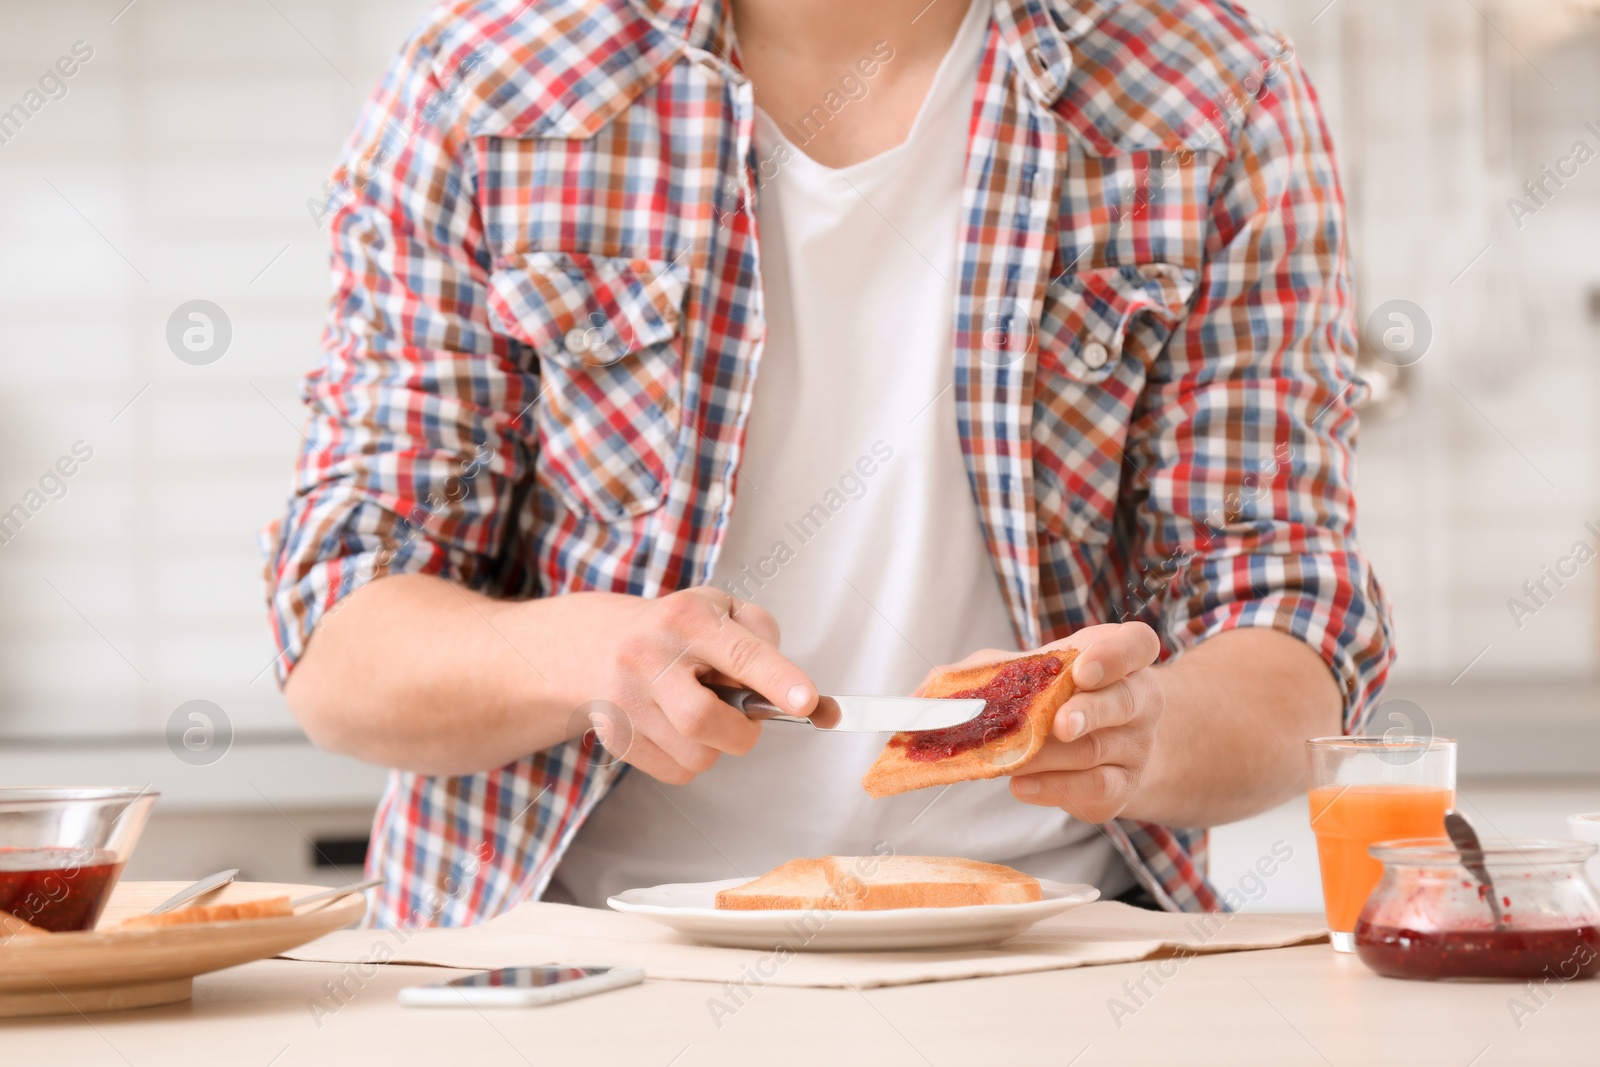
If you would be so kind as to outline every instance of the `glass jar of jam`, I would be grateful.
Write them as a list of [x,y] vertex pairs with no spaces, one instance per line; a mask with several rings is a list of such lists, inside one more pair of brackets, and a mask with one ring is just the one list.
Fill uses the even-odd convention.
[[1564,981],[1600,974],[1600,899],[1583,866],[1598,846],[1582,842],[1523,839],[1483,841],[1482,868],[1491,880],[1498,913],[1491,907],[1489,887],[1463,864],[1463,856],[1447,838],[1383,842],[1369,850],[1384,866],[1382,877],[1365,904],[1355,930],[1356,953],[1367,966],[1385,976],[1415,979],[1542,979]]
[[[0,787],[0,912],[46,932],[61,933],[94,929],[159,794],[148,789],[103,789]],[[0,953],[13,927],[10,923],[0,929]]]

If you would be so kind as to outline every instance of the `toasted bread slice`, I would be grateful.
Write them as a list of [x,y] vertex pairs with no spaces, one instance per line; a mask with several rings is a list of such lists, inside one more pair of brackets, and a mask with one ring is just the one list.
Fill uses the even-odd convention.
[[834,858],[831,880],[835,894],[847,901],[848,910],[878,910],[925,907],[951,907],[1028,902],[1042,900],[1042,891],[1037,879],[1002,865],[957,858],[914,856],[890,856],[862,858]]
[[149,929],[158,927],[288,916],[294,914],[289,896],[280,896],[239,902],[187,907],[160,914],[146,914],[133,916],[111,928],[117,930]]
[[744,885],[720,891],[715,898],[715,908],[722,910],[839,910],[845,906],[844,900],[834,894],[831,876],[832,858],[792,860],[781,865],[765,875]]
[[1038,901],[1043,897],[1038,881],[1006,866],[956,858],[913,856],[867,856],[793,860],[747,884],[718,892],[715,906],[722,910],[842,910],[859,911],[935,907],[953,907]]
[[945,673],[933,679],[923,690],[923,697],[955,697],[983,688],[1005,672],[1029,671],[1053,658],[1059,662],[1059,671],[1030,697],[1020,729],[940,759],[916,760],[909,755],[914,739],[950,734],[950,730],[895,734],[863,779],[863,787],[870,796],[881,797],[927,787],[1015,774],[1037,755],[1050,733],[1055,713],[1075,691],[1070,672],[1078,650],[1070,649],[1014,658],[986,665]]
[[29,937],[36,936],[48,936],[50,932],[5,912],[0,912],[0,943],[17,936]]

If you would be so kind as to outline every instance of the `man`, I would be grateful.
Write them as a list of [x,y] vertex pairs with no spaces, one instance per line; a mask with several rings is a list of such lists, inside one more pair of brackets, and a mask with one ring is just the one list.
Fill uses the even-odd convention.
[[[1354,348],[1340,193],[1318,106],[1285,41],[1218,0],[884,0],[867,6],[843,0],[464,0],[430,14],[368,106],[329,189],[336,290],[321,363],[306,381],[309,424],[294,501],[275,538],[269,581],[289,704],[318,744],[396,768],[377,817],[369,868],[388,879],[375,915],[381,924],[472,923],[540,895],[594,906],[627,885],[754,875],[794,856],[888,850],[994,860],[1170,910],[1220,907],[1204,876],[1204,828],[1257,812],[1305,788],[1304,740],[1357,727],[1381,689],[1391,653],[1382,596],[1353,540]],[[1012,777],[870,801],[857,783],[884,740],[749,723],[703,684],[737,682],[805,715],[821,692],[907,692],[934,666],[1066,645],[1082,650],[1046,751]]]

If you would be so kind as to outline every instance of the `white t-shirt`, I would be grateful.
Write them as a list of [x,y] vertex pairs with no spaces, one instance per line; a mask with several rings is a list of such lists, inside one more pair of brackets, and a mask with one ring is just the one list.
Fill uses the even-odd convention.
[[[953,315],[968,123],[990,6],[981,0],[970,10],[905,143],[866,161],[836,170],[809,159],[765,114],[758,114],[755,143],[761,160],[784,160],[757,199],[767,331],[729,527],[712,583],[773,612],[782,631],[780,648],[827,693],[906,694],[933,668],[983,648],[1017,648],[980,527],[958,437],[953,390]],[[872,800],[861,788],[862,776],[884,746],[884,736],[822,734],[802,725],[768,724],[752,753],[720,760],[686,786],[667,786],[631,769],[583,826],[557,872],[551,896],[594,907],[628,887],[758,875],[794,857],[871,853],[884,842],[898,854],[948,855],[1005,863],[1044,877],[1097,884],[1109,894],[1129,887],[1133,877],[1102,832],[1055,809],[1023,805],[1010,796],[1006,777]],[[849,121],[848,107],[831,121]]]

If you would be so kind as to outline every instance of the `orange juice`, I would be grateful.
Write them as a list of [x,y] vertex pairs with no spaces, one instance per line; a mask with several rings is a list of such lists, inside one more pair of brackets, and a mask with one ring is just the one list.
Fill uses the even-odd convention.
[[1310,793],[1311,826],[1316,834],[1327,919],[1331,931],[1353,932],[1363,906],[1382,873],[1382,863],[1368,855],[1369,845],[1391,839],[1445,836],[1443,818],[1454,802],[1454,789],[1417,785],[1342,785],[1313,789]]

